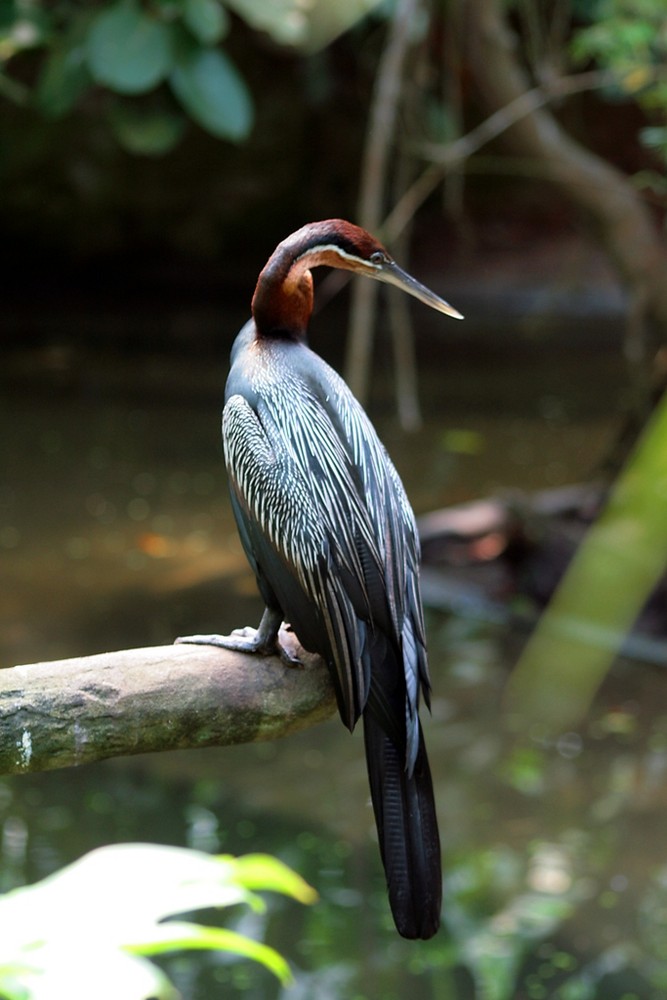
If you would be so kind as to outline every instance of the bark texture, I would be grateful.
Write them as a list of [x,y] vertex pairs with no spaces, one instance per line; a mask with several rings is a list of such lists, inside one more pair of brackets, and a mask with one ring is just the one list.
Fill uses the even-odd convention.
[[[542,107],[516,122],[503,136],[504,147],[516,155],[536,159],[540,174],[556,183],[586,217],[615,265],[632,298],[632,308],[639,306],[660,329],[663,335],[667,334],[667,249],[660,235],[657,224],[642,198],[622,172],[578,143],[567,134],[550,111]],[[491,114],[515,101],[532,87],[516,51],[516,39],[505,20],[504,5],[497,0],[470,0],[468,8],[471,65],[476,89],[486,113]]]
[[22,773],[54,769],[113,757],[149,752],[270,740],[320,722],[335,712],[335,699],[325,663],[301,649],[292,633],[281,633],[281,642],[303,661],[301,667],[286,667],[279,658],[254,656],[211,647],[187,644],[120,651],[58,661],[17,666],[0,671],[0,773]]

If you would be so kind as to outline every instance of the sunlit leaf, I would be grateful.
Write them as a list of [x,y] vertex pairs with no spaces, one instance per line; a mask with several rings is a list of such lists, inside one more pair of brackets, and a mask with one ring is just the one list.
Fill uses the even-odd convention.
[[249,854],[233,859],[238,880],[248,889],[257,890],[269,890],[288,895],[305,904],[310,904],[316,901],[317,897],[316,891],[296,873],[281,862],[271,856],[263,854]]
[[171,34],[169,26],[151,17],[133,0],[123,1],[103,11],[93,22],[87,40],[87,59],[92,76],[97,82],[121,93],[136,94],[150,90],[162,80],[168,71],[172,59]]
[[148,1000],[177,1000],[178,994],[164,973],[147,959],[86,940],[83,948],[75,934],[70,941],[59,941],[56,946],[47,946],[26,953],[26,957],[33,962],[32,972],[25,969],[18,977],[18,988],[12,993],[0,965],[0,995],[11,1000],[54,1000],[59,997],[68,1000]]
[[294,46],[304,51],[313,52],[324,47],[379,5],[382,0],[327,0],[311,0],[307,5],[300,0],[226,0],[227,5],[234,10],[255,29],[268,32],[279,44]]
[[[93,906],[97,897],[105,898],[105,905],[98,914],[98,920],[108,938],[122,944],[131,943],[134,934],[144,935],[146,925],[176,914],[203,908],[252,902],[252,896],[236,878],[233,858],[219,858],[183,848],[144,844],[121,844],[96,850],[40,883],[40,920],[45,909],[52,919],[64,895],[76,895],[86,909]],[[119,889],[132,887],[133,904],[128,909],[126,892]]]
[[180,52],[170,79],[171,87],[185,109],[201,126],[219,138],[240,141],[248,135],[253,123],[253,112],[251,99],[245,83],[224,53],[212,48],[189,47],[184,51]]
[[176,995],[166,976],[142,957],[187,949],[225,950],[260,962],[285,984],[291,978],[285,959],[269,947],[231,931],[168,918],[201,909],[226,906],[242,902],[259,909],[265,905],[254,889],[272,889],[311,902],[315,892],[281,863],[265,855],[250,855],[247,859],[228,856],[215,857],[189,849],[142,844],[123,844],[98,849],[34,886],[15,890],[0,898],[0,995],[11,1000],[46,1000],[61,996],[71,1000],[144,1000],[148,997],[170,1000]]
[[135,943],[131,949],[146,955],[157,955],[179,950],[210,950],[227,951],[257,961],[271,971],[282,983],[287,984],[291,979],[290,969],[286,961],[275,949],[230,930],[182,922],[170,922],[157,926],[148,941]]

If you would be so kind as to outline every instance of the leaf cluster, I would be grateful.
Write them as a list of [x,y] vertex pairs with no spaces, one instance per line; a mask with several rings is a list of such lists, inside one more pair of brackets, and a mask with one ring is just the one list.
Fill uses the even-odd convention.
[[190,949],[230,952],[260,962],[285,984],[291,979],[288,963],[273,948],[228,929],[201,925],[181,915],[208,908],[227,907],[241,903],[261,911],[265,905],[256,890],[278,891],[306,904],[313,901],[316,893],[296,874],[276,859],[265,855],[212,856],[190,849],[146,844],[121,844],[100,848],[35,885],[17,889],[0,898],[0,996],[5,1000],[40,1000],[60,996],[75,1000],[123,998],[127,1000],[175,1000],[178,995],[166,975],[147,958]]
[[[248,87],[228,54],[220,46],[229,32],[229,14],[220,0],[157,0],[143,5],[139,0],[118,0],[95,7],[67,2],[53,6],[33,0],[0,0],[0,74],[0,93],[35,107],[47,118],[56,119],[67,115],[88,95],[101,91],[106,94],[105,113],[118,141],[133,154],[160,155],[172,148],[184,134],[188,117],[217,138],[235,142],[243,141],[251,131],[254,117],[253,102]],[[35,53],[38,68],[33,86],[24,85],[8,72],[9,64],[28,50]]]
[[[664,0],[599,0],[595,7],[593,23],[580,29],[574,36],[571,49],[574,59],[579,62],[592,60],[602,67],[614,71],[619,80],[619,96],[633,98],[650,115],[659,115],[661,122],[667,109],[667,77],[664,70],[667,65],[667,23]],[[667,127],[657,123],[642,130],[640,137],[644,144],[655,151],[667,162]]]

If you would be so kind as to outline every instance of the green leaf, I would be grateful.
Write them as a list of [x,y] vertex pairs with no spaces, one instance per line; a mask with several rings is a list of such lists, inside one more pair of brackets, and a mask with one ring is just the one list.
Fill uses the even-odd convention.
[[146,15],[134,0],[123,0],[96,17],[88,34],[86,50],[89,68],[95,81],[121,93],[128,94],[138,94],[152,89],[167,75],[172,59],[171,31],[167,25]]
[[169,79],[170,85],[181,104],[202,127],[218,138],[240,141],[247,137],[253,124],[253,111],[251,98],[244,82],[229,59],[221,52],[212,48],[192,47],[178,55],[176,66]]
[[184,0],[183,19],[186,26],[198,41],[206,45],[214,45],[224,38],[229,28],[229,17],[225,8],[216,0]]
[[149,997],[158,1000],[179,1000],[179,996],[164,973],[147,959],[115,950],[88,939],[84,942],[75,939],[59,941],[57,945],[38,949],[31,957],[31,968],[24,967],[23,973],[14,980],[24,991],[11,993],[0,966],[0,995],[19,1000],[51,1000],[62,997],[68,1000],[145,1000]]
[[179,142],[185,130],[186,120],[182,115],[163,109],[139,107],[135,104],[117,102],[112,108],[109,114],[109,121],[113,132],[120,145],[134,155],[158,157],[165,154]]
[[37,106],[42,113],[53,118],[58,118],[67,114],[90,84],[90,77],[85,61],[82,45],[54,47],[46,59],[37,83],[35,97]]
[[238,859],[229,856],[213,857],[190,849],[141,844],[125,844],[100,848],[38,884],[13,891],[0,898],[0,995],[15,1000],[50,1000],[54,997],[65,997],[69,1000],[143,1000],[147,996],[170,1000],[177,997],[166,976],[142,957],[182,949],[209,949],[231,951],[262,963],[285,984],[291,977],[286,963],[275,950],[230,931],[167,918],[196,910],[244,902],[260,910],[264,902],[250,889],[269,888],[311,901],[315,892],[281,863],[261,854]]
[[264,965],[270,971],[285,985],[291,982],[292,976],[287,962],[275,949],[230,930],[184,922],[171,921],[160,925],[152,931],[150,941],[139,942],[131,948],[145,955],[155,955],[184,950],[213,950],[230,952],[256,961]]
[[281,862],[269,855],[261,854],[249,854],[236,858],[226,858],[234,863],[237,880],[246,888],[252,890],[260,889],[278,892],[291,896],[298,901],[309,905],[317,900],[316,891],[297,874]]

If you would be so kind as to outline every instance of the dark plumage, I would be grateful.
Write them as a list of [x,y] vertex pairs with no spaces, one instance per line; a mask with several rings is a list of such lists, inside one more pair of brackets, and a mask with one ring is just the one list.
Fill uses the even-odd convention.
[[381,245],[363,230],[339,219],[307,225],[279,245],[260,274],[252,304],[253,317],[242,329],[233,346],[223,414],[223,439],[233,507],[243,545],[267,609],[255,636],[190,637],[190,641],[205,641],[243,650],[275,651],[281,620],[290,622],[303,647],[324,657],[331,671],[341,718],[351,730],[362,715],[369,780],[392,911],[399,933],[410,938],[430,938],[438,928],[441,897],[440,849],[431,778],[418,714],[420,691],[428,705],[430,689],[419,586],[419,546],[413,514],[396,471],[365,413],[340,377],[306,345],[306,331],[313,303],[311,268],[320,264],[344,268],[395,284],[442,312],[459,316],[449,305],[401,271]]

